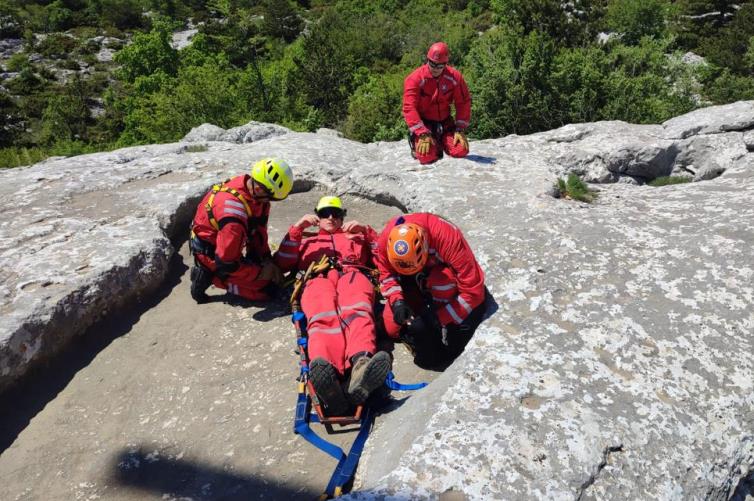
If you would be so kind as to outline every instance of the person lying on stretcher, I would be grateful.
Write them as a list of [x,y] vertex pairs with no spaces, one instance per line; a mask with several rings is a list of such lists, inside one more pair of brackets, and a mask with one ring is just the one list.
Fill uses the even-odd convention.
[[[274,257],[275,262],[283,271],[306,270],[310,263],[319,261],[324,254],[332,259],[335,266],[305,282],[301,298],[301,306],[307,320],[309,367],[309,377],[318,398],[329,415],[344,415],[353,406],[364,403],[372,392],[381,387],[392,365],[392,355],[383,351],[377,352],[374,310],[376,290],[368,275],[373,264],[371,252],[378,235],[372,228],[353,220],[343,223],[346,212],[339,197],[325,196],[320,199],[314,214],[307,214],[289,228]],[[311,226],[320,226],[317,235],[305,237],[303,231]]]

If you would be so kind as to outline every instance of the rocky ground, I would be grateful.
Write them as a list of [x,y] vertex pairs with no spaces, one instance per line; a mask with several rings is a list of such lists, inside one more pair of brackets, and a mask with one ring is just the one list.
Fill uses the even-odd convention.
[[[427,388],[384,417],[370,439],[358,472],[356,497],[384,499],[744,499],[754,489],[754,250],[754,101],[698,110],[659,125],[631,125],[619,122],[571,125],[544,133],[473,142],[470,156],[421,167],[409,157],[405,142],[360,144],[328,134],[305,134],[256,123],[226,131],[206,124],[180,143],[139,147],[48,162],[0,173],[0,279],[0,391],[9,389],[72,344],[83,329],[134,303],[143,305],[133,326],[146,320],[165,293],[164,283],[176,283],[173,261],[198,197],[214,182],[243,171],[262,156],[287,158],[296,173],[296,192],[318,187],[371,200],[406,211],[431,211],[448,217],[464,231],[484,271],[493,298],[486,307],[488,316],[463,355]],[[263,340],[232,326],[255,316],[256,310],[228,308],[221,334],[213,338],[197,332],[196,341],[166,345],[164,333],[111,358],[129,371],[90,377],[103,388],[94,408],[80,411],[67,398],[84,369],[20,396],[36,401],[31,411],[6,411],[18,437],[3,455],[2,482],[17,485],[18,468],[53,493],[57,470],[33,467],[45,454],[33,454],[40,434],[65,438],[77,426],[93,437],[123,416],[145,428],[97,444],[120,464],[174,466],[179,473],[122,477],[160,491],[159,478],[205,477],[175,460],[179,457],[221,468],[236,428],[254,431],[253,420],[224,427],[223,416],[253,412],[244,387],[243,362],[237,339],[289,357],[280,340],[290,332]],[[547,196],[557,178],[572,173],[614,184],[592,185],[601,192],[593,205]],[[63,438],[50,447],[59,457],[78,455],[80,467],[100,479],[104,461],[65,445]],[[127,326],[112,343],[106,334],[79,368],[96,367],[102,353],[138,338]],[[273,451],[261,461],[289,457],[266,437],[244,432],[242,445],[232,450]],[[651,178],[675,173],[692,177],[698,182],[655,188],[642,184]],[[283,426],[290,410],[270,406],[258,412],[272,425]],[[185,432],[213,454],[208,458],[175,437]],[[160,366],[169,382],[153,387],[143,381]],[[142,379],[142,391],[130,395],[122,377]],[[284,389],[259,395],[283,395],[291,380],[269,369]],[[194,497],[217,497],[200,492],[205,483],[189,481]],[[189,308],[177,303],[170,315],[189,318]],[[291,491],[273,489],[267,494],[289,498]],[[45,413],[68,405],[69,413]],[[214,489],[236,484],[225,478]],[[163,358],[145,358],[150,349]],[[185,324],[202,325],[203,317]]]
[[[0,475],[3,500],[172,499],[313,499],[324,489],[336,462],[292,433],[296,395],[297,357],[294,353],[295,336],[284,301],[265,306],[231,305],[220,301],[198,306],[188,297],[188,267],[191,261],[185,243],[170,265],[169,279],[155,296],[139,308],[98,325],[47,372],[5,396],[0,407]],[[273,241],[280,241],[286,225],[312,209],[322,192],[316,191],[293,196],[287,203],[275,205],[271,225]],[[396,209],[347,197],[349,215],[379,227]],[[396,378],[405,382],[434,379],[434,374],[414,367],[402,346],[397,346]],[[355,433],[328,436],[343,447],[349,447]],[[399,406],[408,393],[394,393]],[[209,291],[220,299],[223,292],[213,288]],[[325,433],[321,427],[313,424],[315,431]]]

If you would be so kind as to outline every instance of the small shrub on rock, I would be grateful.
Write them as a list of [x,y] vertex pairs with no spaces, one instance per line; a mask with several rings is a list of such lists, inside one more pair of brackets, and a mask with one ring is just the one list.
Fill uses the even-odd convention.
[[584,181],[579,178],[576,174],[571,173],[565,180],[561,178],[557,179],[556,188],[562,198],[567,198],[588,203],[590,203],[597,197],[597,193],[589,188]]

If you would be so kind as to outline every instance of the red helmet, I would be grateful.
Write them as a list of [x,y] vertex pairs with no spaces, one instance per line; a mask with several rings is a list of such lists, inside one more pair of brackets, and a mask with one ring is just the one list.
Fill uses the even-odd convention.
[[449,50],[447,45],[443,42],[437,42],[432,45],[429,49],[427,55],[428,60],[436,63],[440,63],[447,64],[449,60]]

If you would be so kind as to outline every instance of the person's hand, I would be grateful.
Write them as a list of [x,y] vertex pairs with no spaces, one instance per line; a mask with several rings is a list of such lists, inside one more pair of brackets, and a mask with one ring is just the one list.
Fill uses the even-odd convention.
[[465,135],[462,131],[456,131],[453,138],[453,144],[456,145],[460,143],[461,143],[464,148],[464,149],[468,150],[469,148],[469,144],[467,139]]
[[392,304],[391,308],[393,313],[393,319],[397,325],[403,325],[409,322],[414,316],[412,308],[402,300],[399,300]]
[[319,218],[314,214],[308,214],[303,216],[300,220],[296,222],[294,226],[302,230],[303,230],[311,226],[317,226],[319,223]]
[[428,154],[433,141],[430,135],[426,134],[420,136],[416,146],[416,150],[418,154],[424,155]]
[[272,262],[268,260],[268,262],[262,264],[262,267],[257,278],[259,280],[265,280],[270,281],[278,285],[282,284],[284,280],[284,275],[280,268]]
[[354,219],[343,224],[342,229],[345,233],[365,233],[366,227]]

